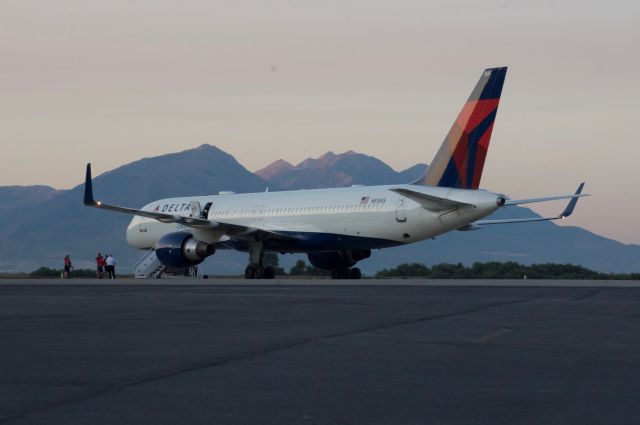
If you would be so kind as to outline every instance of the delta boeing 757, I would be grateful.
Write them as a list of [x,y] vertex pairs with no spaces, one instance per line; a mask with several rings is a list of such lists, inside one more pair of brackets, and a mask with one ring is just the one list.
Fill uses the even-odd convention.
[[[571,215],[584,187],[582,182],[574,194],[512,201],[502,194],[479,189],[480,182],[507,68],[501,67],[484,71],[426,172],[419,180],[408,184],[237,194],[226,191],[216,195],[164,199],[152,202],[139,209],[116,206],[94,200],[90,164],[87,163],[84,202],[88,206],[134,215],[126,231],[127,242],[133,247],[153,250],[161,264],[172,269],[186,268],[199,264],[219,248],[236,249],[248,252],[250,260],[244,274],[247,279],[274,278],[274,268],[262,266],[264,252],[307,253],[311,265],[331,272],[332,279],[359,279],[361,274],[355,263],[369,257],[372,249],[386,248],[422,241],[453,230],[476,230],[488,225],[562,219]],[[564,211],[557,216],[498,220],[482,220],[499,208],[558,199],[571,199]]]

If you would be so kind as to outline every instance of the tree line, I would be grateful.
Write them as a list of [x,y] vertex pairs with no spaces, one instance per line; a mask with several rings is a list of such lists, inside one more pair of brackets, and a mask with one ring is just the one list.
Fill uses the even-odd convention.
[[418,277],[436,279],[561,279],[584,279],[601,280],[605,279],[626,280],[640,280],[640,273],[605,273],[594,271],[579,265],[548,263],[525,265],[515,262],[477,262],[468,267],[460,263],[455,264],[441,263],[428,267],[420,263],[409,263],[401,264],[394,268],[380,270],[375,274],[375,278],[406,277]]
[[[46,267],[41,267],[36,270],[28,274],[32,277],[45,277],[49,278],[60,277],[63,272],[63,269],[54,269]],[[96,271],[88,269],[72,269],[70,276],[75,277],[85,277],[89,278],[92,277],[96,277]]]
[[[567,264],[548,263],[525,265],[515,262],[477,262],[468,267],[460,263],[455,264],[445,263],[436,264],[430,267],[420,263],[404,263],[393,268],[383,269],[377,272],[373,277],[378,278],[410,278],[455,279],[581,279],[602,280],[606,279],[617,280],[640,280],[640,273],[604,273],[591,270],[582,266]],[[303,260],[299,260],[287,271],[279,265],[278,256],[274,253],[267,253],[264,259],[265,266],[272,266],[276,271],[276,275],[307,276],[329,276],[331,272],[319,269],[308,264]],[[33,277],[59,277],[63,270],[43,267],[28,274]],[[95,277],[95,270],[81,269],[73,269],[71,277]]]
[[[405,263],[392,268],[380,270],[372,277],[379,278],[409,277],[439,279],[573,279],[610,280],[640,280],[640,273],[605,273],[594,271],[582,266],[569,264],[544,263],[527,265],[511,262],[476,262],[469,266],[465,266],[461,263],[454,264],[448,263],[441,263],[429,267],[420,263]],[[279,266],[278,257],[275,253],[265,254],[265,264],[274,267],[277,275],[306,276],[329,276],[331,272],[319,269],[308,264],[303,260],[299,260],[292,266],[288,272]]]

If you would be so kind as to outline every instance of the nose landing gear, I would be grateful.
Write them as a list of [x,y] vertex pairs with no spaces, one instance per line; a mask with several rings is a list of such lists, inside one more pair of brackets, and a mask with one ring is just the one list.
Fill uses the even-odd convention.
[[245,270],[245,279],[273,279],[275,276],[275,272],[273,268],[269,266],[265,267],[260,264],[249,264]]
[[361,270],[355,267],[353,268],[336,268],[331,271],[331,279],[361,279],[362,275]]

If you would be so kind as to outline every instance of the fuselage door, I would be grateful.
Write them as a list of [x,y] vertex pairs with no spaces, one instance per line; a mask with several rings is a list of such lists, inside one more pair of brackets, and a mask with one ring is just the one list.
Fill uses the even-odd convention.
[[212,204],[212,202],[208,202],[205,206],[200,215],[200,218],[204,219],[208,219],[209,212],[211,208]]
[[399,196],[398,202],[396,206],[396,221],[399,222],[405,222],[407,221],[406,214],[406,206],[407,198],[401,196],[400,198]]

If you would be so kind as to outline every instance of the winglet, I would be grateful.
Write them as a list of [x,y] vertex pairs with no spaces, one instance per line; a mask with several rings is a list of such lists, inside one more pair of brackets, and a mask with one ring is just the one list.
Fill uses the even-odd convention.
[[[579,198],[580,197],[573,197],[570,201],[565,209],[560,215],[561,218],[569,217],[573,212]],[[585,184],[586,183],[582,182],[575,193],[575,195],[577,195],[581,194],[583,188]]]
[[84,193],[84,205],[91,206],[98,206],[93,197],[92,184],[91,168],[91,164],[89,163],[87,164],[86,173]]

